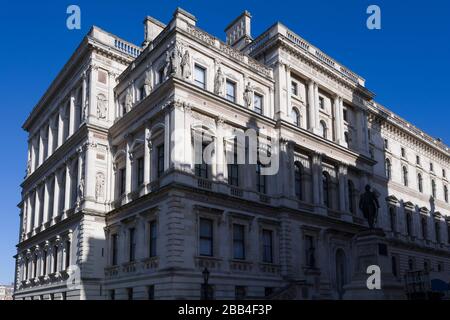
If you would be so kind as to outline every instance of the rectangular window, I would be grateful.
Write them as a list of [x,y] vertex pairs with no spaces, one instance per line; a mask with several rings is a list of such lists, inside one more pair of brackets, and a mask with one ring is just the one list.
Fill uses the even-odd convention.
[[297,96],[298,94],[298,86],[296,82],[292,81],[291,84],[291,94]]
[[228,176],[228,183],[233,186],[239,186],[239,166],[237,163],[237,143],[236,139],[234,144],[233,157],[233,163],[229,163],[227,166]]
[[148,300],[154,300],[154,293],[155,289],[154,285],[151,285],[147,287],[147,296]]
[[411,236],[412,234],[412,216],[410,212],[406,212],[406,229],[407,235]]
[[257,190],[259,193],[266,194],[267,190],[266,183],[266,175],[262,175],[261,171],[262,167],[261,163],[256,165],[257,183]]
[[137,187],[141,186],[143,184],[144,180],[144,159],[145,158],[141,157],[137,159]]
[[226,99],[232,102],[235,102],[236,100],[236,84],[233,82],[229,80],[226,80]]
[[325,108],[325,102],[323,97],[319,97],[319,105],[320,109],[324,110]]
[[42,275],[46,275],[47,273],[47,252],[45,249],[43,252],[43,266]]
[[343,111],[343,118],[345,122],[348,122],[348,112],[346,108],[344,108]]
[[157,246],[156,248],[157,240],[157,225],[156,221],[152,221],[149,225],[149,233],[150,231],[149,238],[149,257],[155,257],[157,254]]
[[273,261],[273,231],[264,229],[262,232],[263,240],[263,262],[268,263],[272,263]]
[[402,146],[401,151],[401,156],[404,158],[406,154],[406,152],[404,148]]
[[389,147],[388,139],[384,139],[384,148],[386,149],[390,148]]
[[111,256],[112,254],[111,262],[113,266],[117,265],[118,249],[118,236],[117,234],[113,234],[111,237]]
[[306,266],[312,268],[316,267],[315,266],[315,246],[314,239],[312,236],[306,235],[305,238],[305,256]]
[[208,179],[208,165],[205,160],[204,158],[204,154],[205,148],[208,146],[205,144],[202,145],[202,149],[201,156],[200,154],[201,159],[196,159],[195,170],[195,174],[196,176],[204,179]]
[[254,95],[254,111],[260,114],[263,114],[263,96],[256,93]]
[[430,171],[433,172],[434,170],[433,162],[432,164],[430,161]]
[[136,240],[135,237],[135,228],[130,228],[129,231],[129,261],[131,262],[135,261]]
[[133,288],[127,288],[127,296],[128,300],[133,300]]
[[245,258],[245,226],[237,224],[233,224],[233,258],[235,259],[239,259],[244,260]]
[[418,154],[416,157],[416,164],[419,165],[420,165],[420,157]]
[[236,286],[235,289],[235,299],[237,300],[241,300],[246,298],[246,296],[247,288],[244,286]]
[[126,175],[126,170],[125,168],[121,168],[119,171],[119,191],[120,195],[124,195],[125,193]]
[[201,218],[200,221],[200,255],[203,256],[213,256],[213,221],[209,219]]
[[203,89],[206,89],[206,69],[196,64],[194,68],[194,81],[195,85]]
[[58,270],[58,246],[54,246],[53,249],[53,273],[56,273]]
[[110,290],[109,294],[110,300],[115,300],[115,290],[113,289],[114,290]]
[[66,241],[66,246],[65,263],[65,269],[68,269],[70,265],[70,259],[71,247],[71,243],[70,241]]
[[139,94],[138,96],[140,101],[144,99],[145,97],[145,90],[144,86],[141,86],[139,89]]
[[163,144],[157,147],[157,177],[159,178],[163,175],[164,171],[164,161],[165,163],[164,157],[165,159],[164,150],[164,144]]
[[162,84],[164,81],[164,68],[161,68],[158,72],[158,84]]

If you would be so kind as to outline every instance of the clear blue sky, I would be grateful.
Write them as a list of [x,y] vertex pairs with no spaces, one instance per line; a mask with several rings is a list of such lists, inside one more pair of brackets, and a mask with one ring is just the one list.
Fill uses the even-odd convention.
[[[246,8],[253,16],[252,26],[253,36],[257,35],[275,22],[280,21],[331,56],[365,78],[367,87],[377,94],[377,100],[430,134],[450,143],[450,123],[449,98],[445,96],[450,92],[450,4],[449,0],[403,1],[358,0],[284,1],[231,0],[219,1],[194,0],[188,1],[118,0],[86,1],[41,1],[3,1],[0,10],[1,71],[0,84],[0,133],[3,143],[0,161],[2,172],[0,187],[0,283],[13,282],[15,245],[18,239],[19,212],[16,206],[20,199],[20,184],[24,176],[26,163],[26,135],[20,127],[31,110],[93,24],[139,45],[143,39],[143,17],[149,14],[164,22],[169,21],[175,8],[179,6],[196,15],[200,27],[219,37],[224,38],[224,27]],[[366,8],[371,4],[380,5],[382,12],[382,31],[369,31],[366,27]],[[82,14],[82,30],[71,31],[66,28],[66,7],[71,4],[80,5]]]

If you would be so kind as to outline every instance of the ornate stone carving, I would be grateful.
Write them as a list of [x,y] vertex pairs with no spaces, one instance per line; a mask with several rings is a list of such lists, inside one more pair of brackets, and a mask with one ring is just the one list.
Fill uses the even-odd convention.
[[245,88],[244,93],[244,101],[245,107],[249,108],[252,106],[253,102],[253,89],[250,83],[251,82],[248,82]]
[[77,202],[78,203],[80,203],[84,198],[84,190],[85,186],[84,177],[81,177],[80,181],[78,185]]
[[183,79],[187,79],[190,78],[191,74],[191,60],[189,50],[186,49],[181,60],[181,74]]
[[104,199],[105,181],[105,177],[104,173],[100,172],[99,171],[96,175],[95,195],[96,202],[102,199]]
[[102,120],[106,119],[107,115],[107,100],[105,95],[101,93],[97,95],[97,118]]
[[224,86],[225,78],[221,69],[221,65],[219,63],[218,65],[214,81],[214,93],[218,95],[223,95],[223,90]]
[[152,88],[151,79],[151,75],[149,70],[147,70],[145,75],[144,86],[144,92],[146,98],[151,92]]
[[130,111],[132,107],[133,101],[131,90],[130,86],[127,90],[125,100],[125,107],[127,112],[129,112]]

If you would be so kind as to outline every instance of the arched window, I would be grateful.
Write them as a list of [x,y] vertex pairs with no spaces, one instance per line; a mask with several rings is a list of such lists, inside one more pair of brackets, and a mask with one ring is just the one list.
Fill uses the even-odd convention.
[[421,174],[419,173],[417,177],[418,181],[418,188],[419,192],[421,192],[422,194],[423,190],[423,179]]
[[354,202],[355,196],[355,191],[353,182],[350,179],[348,182],[348,196],[349,210],[352,214],[356,214],[355,211],[355,206]]
[[322,176],[323,192],[323,203],[327,208],[331,208],[330,193],[330,177],[328,173],[327,172],[323,172]]
[[302,189],[303,168],[302,164],[299,162],[295,162],[295,175],[294,173],[295,179],[295,194],[297,199],[299,200],[303,200],[303,187]]
[[320,126],[321,134],[323,138],[327,139],[327,127],[325,121],[321,120],[323,121],[320,121]]
[[291,117],[292,121],[295,126],[300,127],[301,123],[300,122],[300,114],[297,108],[293,107],[292,106]]
[[434,198],[436,198],[436,184],[434,179],[431,180],[432,196]]
[[403,166],[402,168],[403,178],[403,182],[404,186],[408,186],[408,171],[406,166]]
[[385,162],[385,174],[387,179],[390,180],[391,178],[391,163],[389,159],[386,159]]
[[447,202],[449,202],[448,193],[448,187],[446,186],[445,185],[443,189],[444,191],[444,198],[445,202],[449,203]]

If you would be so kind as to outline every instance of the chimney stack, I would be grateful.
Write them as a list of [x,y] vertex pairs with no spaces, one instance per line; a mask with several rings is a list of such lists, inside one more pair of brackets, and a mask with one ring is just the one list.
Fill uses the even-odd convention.
[[142,45],[144,48],[148,46],[162,31],[166,26],[166,25],[154,18],[149,16],[147,16],[144,21],[144,41]]
[[239,16],[231,23],[228,26],[225,30],[226,34],[226,43],[239,50],[243,48],[248,44],[252,42],[251,31],[251,14],[247,11],[245,11]]

